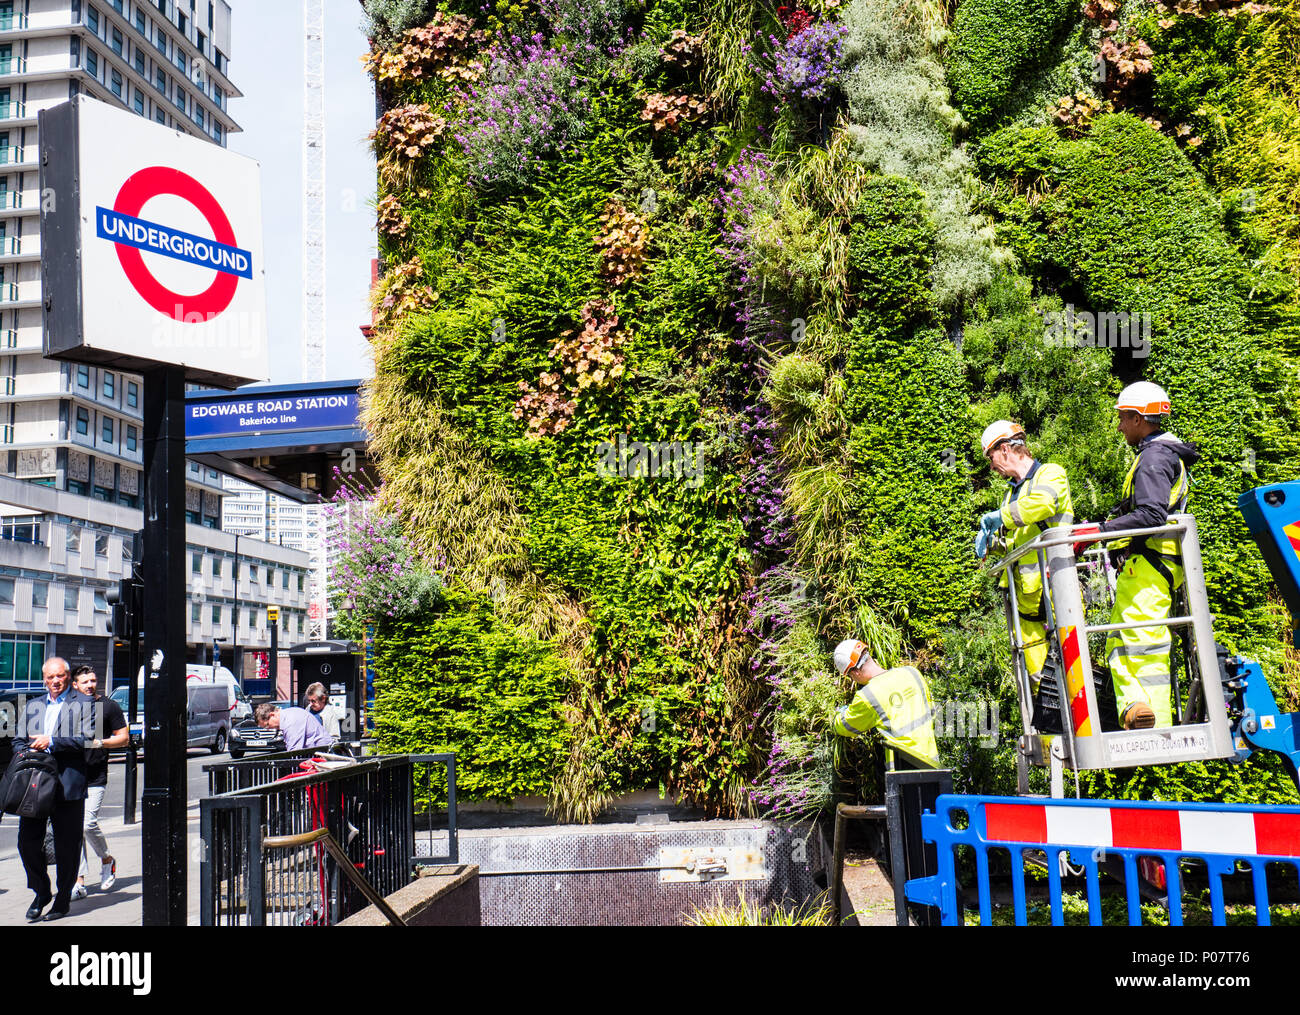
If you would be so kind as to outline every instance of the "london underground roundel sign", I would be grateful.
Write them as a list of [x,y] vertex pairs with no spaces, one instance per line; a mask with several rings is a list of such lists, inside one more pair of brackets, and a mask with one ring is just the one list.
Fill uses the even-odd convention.
[[187,380],[219,388],[234,388],[268,379],[268,341],[260,166],[251,158],[229,151],[208,140],[154,123],[126,110],[80,94],[69,102],[39,111],[44,349],[46,356],[131,372],[145,372],[164,365],[181,367]]
[[[252,278],[252,253],[239,247],[232,224],[218,201],[198,180],[177,169],[155,165],[133,174],[123,185],[112,208],[96,208],[97,237],[114,243],[119,261],[131,286],[152,308],[181,322],[210,320],[229,309],[242,278]],[[215,276],[209,288],[193,296],[174,292],[156,278],[145,264],[142,250],[214,270]],[[192,205],[206,221],[214,236],[209,239],[141,218],[140,213],[151,199],[170,194]]]

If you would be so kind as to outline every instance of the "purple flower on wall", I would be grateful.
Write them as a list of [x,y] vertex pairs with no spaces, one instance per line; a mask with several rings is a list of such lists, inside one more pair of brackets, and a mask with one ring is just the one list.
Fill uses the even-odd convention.
[[759,72],[764,75],[763,92],[783,101],[801,100],[820,103],[832,99],[844,73],[844,41],[848,31],[844,26],[833,22],[824,22],[803,29],[783,41],[769,35],[766,55],[756,56]]

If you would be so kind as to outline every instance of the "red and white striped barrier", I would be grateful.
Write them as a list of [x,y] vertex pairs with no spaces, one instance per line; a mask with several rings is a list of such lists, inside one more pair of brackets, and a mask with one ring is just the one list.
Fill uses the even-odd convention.
[[985,802],[985,839],[990,842],[1034,843],[1249,856],[1300,857],[1300,814],[1262,811],[1102,805],[1094,806]]

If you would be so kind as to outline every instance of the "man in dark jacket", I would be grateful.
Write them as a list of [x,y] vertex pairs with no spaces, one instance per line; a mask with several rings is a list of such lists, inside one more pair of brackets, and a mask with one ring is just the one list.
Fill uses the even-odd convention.
[[[1102,532],[1165,526],[1171,514],[1185,510],[1189,482],[1188,469],[1200,459],[1196,445],[1183,442],[1162,429],[1162,418],[1171,412],[1170,400],[1163,388],[1147,381],[1127,386],[1118,399],[1119,429],[1137,455],[1124,481],[1121,501],[1112,517],[1098,526]],[[1155,626],[1111,632],[1106,643],[1106,654],[1114,684],[1120,720],[1125,729],[1145,729],[1173,725],[1170,655],[1171,635],[1169,627]],[[1111,619],[1111,624],[1164,619],[1169,616],[1175,591],[1183,585],[1184,575],[1178,538],[1153,535],[1111,542],[1110,549],[1123,557]]]
[[[59,780],[58,800],[49,819],[20,817],[17,846],[28,878],[28,886],[37,895],[25,917],[31,922],[38,921],[45,906],[54,903],[45,918],[53,921],[68,914],[81,852],[86,788],[85,750],[97,746],[94,702],[71,687],[69,667],[64,659],[52,656],[42,666],[42,676],[48,693],[27,702],[14,746],[15,755],[26,750],[50,752],[56,760]],[[52,823],[56,863],[56,895],[52,896],[44,849],[46,822]]]

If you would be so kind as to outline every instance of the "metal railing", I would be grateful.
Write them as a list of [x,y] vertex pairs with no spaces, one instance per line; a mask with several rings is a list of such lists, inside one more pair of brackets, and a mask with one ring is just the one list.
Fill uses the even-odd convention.
[[7,60],[0,60],[0,76],[4,76],[25,73],[27,68],[27,62],[26,58],[20,57],[12,57]]
[[[980,925],[992,926],[995,905],[989,866],[993,852],[1010,854],[1012,919],[1017,926],[1031,923],[1029,887],[1040,884],[1037,877],[1027,884],[1026,865],[1046,867],[1048,912],[1032,914],[1056,926],[1065,924],[1061,857],[1083,868],[1088,924],[1103,925],[1101,873],[1106,872],[1122,883],[1125,919],[1132,927],[1143,924],[1142,899],[1163,890],[1154,900],[1166,907],[1171,927],[1185,923],[1184,896],[1192,869],[1207,878],[1210,923],[1221,927],[1227,922],[1229,900],[1224,879],[1249,877],[1249,896],[1257,925],[1269,925],[1271,897],[1286,892],[1278,877],[1270,894],[1268,867],[1278,865],[1300,873],[1300,807],[1183,803],[1154,803],[1106,800],[1030,800],[1022,798],[940,795],[933,812],[921,815],[923,840],[937,847],[937,874],[908,880],[905,891],[909,901],[938,907],[943,926],[962,925],[965,921],[956,851],[966,847],[974,852]],[[1157,879],[1154,893],[1148,875]]]
[[11,100],[0,102],[0,120],[21,119],[26,118],[26,104],[22,102]]
[[24,163],[24,148],[20,146],[11,146],[0,146],[0,165],[12,165]]
[[28,19],[26,14],[22,12],[8,12],[0,16],[0,32],[18,30],[25,30],[28,26]]
[[[1055,526],[1009,553],[995,565],[1007,576],[1007,620],[1014,658],[1014,678],[1021,706],[1022,730],[1019,758],[1053,767],[1053,796],[1062,795],[1058,773],[1063,765],[1078,771],[1229,757],[1234,753],[1226,711],[1216,703],[1224,701],[1206,592],[1197,525],[1191,514],[1172,514],[1168,525],[1076,535],[1071,526]],[[1117,730],[1104,728],[1088,636],[1151,627],[1169,628],[1172,635],[1186,632],[1183,653],[1189,690],[1184,700],[1177,679],[1170,680],[1175,726],[1142,730]],[[1148,621],[1089,624],[1079,571],[1094,561],[1107,567],[1106,545],[1120,539],[1141,543],[1147,535],[1178,541],[1183,580],[1174,599],[1186,603],[1186,613],[1173,609],[1169,617]],[[1050,660],[1042,679],[1060,679],[1061,734],[1044,733],[1032,725],[1033,695],[1023,653],[1025,643],[1016,596],[1015,572],[1022,567],[1036,567],[1040,575]],[[1072,545],[1084,538],[1093,548],[1077,558]],[[1027,788],[1022,766],[1021,792]]]
[[[202,842],[200,919],[203,925],[333,925],[372,903],[372,894],[387,896],[410,882],[416,867],[416,816],[446,809],[449,846],[445,857],[429,857],[429,862],[456,863],[457,858],[454,755],[389,755],[344,762],[325,771],[296,774],[308,751],[208,767],[210,787],[239,787],[200,800]],[[433,784],[432,766],[442,765],[447,776],[445,793]],[[322,830],[331,836],[338,850],[331,849],[323,836],[309,837]],[[358,877],[369,887],[358,887]]]

